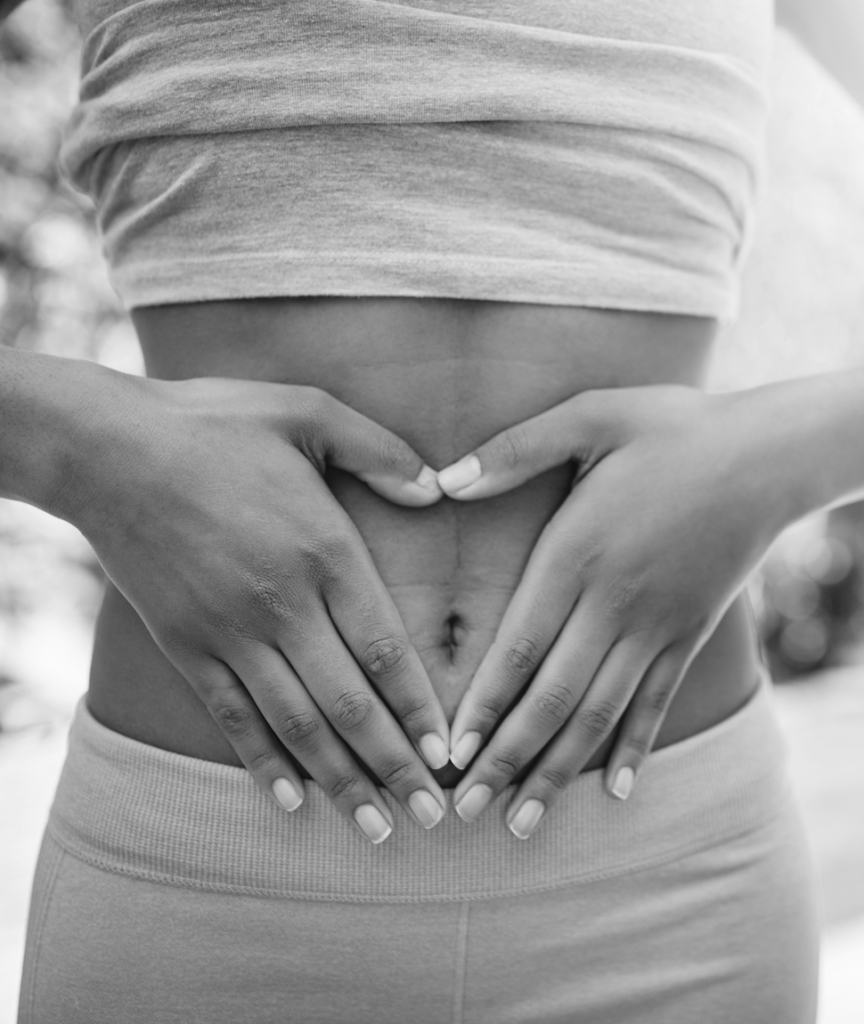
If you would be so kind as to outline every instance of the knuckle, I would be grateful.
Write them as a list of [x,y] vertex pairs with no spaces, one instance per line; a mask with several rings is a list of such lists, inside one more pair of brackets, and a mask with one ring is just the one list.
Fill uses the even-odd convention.
[[283,587],[272,578],[261,575],[253,575],[246,578],[244,585],[244,601],[253,613],[268,620],[284,618],[289,612],[289,607]]
[[375,773],[383,784],[389,788],[397,786],[408,778],[414,772],[414,765],[403,758],[395,758],[375,767]]
[[648,736],[641,734],[634,734],[626,737],[626,747],[641,759],[650,753],[651,745],[651,741]]
[[618,576],[610,586],[606,596],[606,603],[609,614],[614,617],[620,617],[636,608],[651,607],[645,600],[645,588],[643,580],[637,575],[631,574]]
[[350,732],[358,729],[367,723],[375,712],[376,700],[370,693],[355,690],[340,694],[334,701],[331,708],[332,719],[336,727],[343,732]]
[[288,748],[300,749],[311,746],[317,737],[320,729],[320,722],[317,716],[311,712],[299,711],[286,711],[278,715],[274,723],[274,729],[277,735]]
[[377,455],[380,469],[398,474],[409,469],[413,460],[411,450],[407,444],[389,431],[385,431],[379,438]]
[[302,553],[302,563],[303,577],[308,581],[319,586],[339,579],[345,574],[346,568],[354,554],[354,542],[345,532],[334,526],[318,539],[307,542]]
[[195,634],[200,631],[196,629],[190,629],[186,623],[178,618],[174,620],[159,624],[156,630],[161,648],[165,653],[177,658],[190,656],[199,652],[201,645],[201,641]]
[[555,725],[559,725],[568,719],[574,707],[575,699],[573,693],[565,684],[557,683],[551,685],[537,695],[534,701],[537,716],[544,723]]
[[524,429],[520,427],[514,427],[501,434],[495,441],[495,458],[504,468],[513,469],[523,461],[528,448],[527,437]]
[[374,680],[386,678],[401,671],[405,666],[408,655],[406,642],[395,636],[378,637],[368,644],[362,654],[362,665],[366,674]]
[[517,774],[523,765],[523,760],[517,753],[508,751],[497,751],[489,754],[489,764],[494,774],[502,777],[509,778]]
[[209,707],[209,711],[221,729],[229,738],[238,739],[242,738],[250,732],[254,725],[255,717],[251,709],[238,702],[223,699],[213,702]]
[[403,725],[410,728],[416,725],[421,725],[428,720],[430,713],[430,702],[425,699],[416,697],[401,701],[395,709],[399,719]]
[[484,724],[493,725],[499,721],[506,711],[509,702],[503,697],[490,693],[477,698],[473,711],[478,721]]
[[673,692],[671,688],[664,688],[652,691],[644,696],[643,701],[643,708],[653,717],[664,715],[668,708],[673,696]]
[[553,789],[558,790],[563,790],[570,783],[570,775],[566,770],[549,765],[545,766],[541,766],[538,773],[543,782]]
[[523,678],[533,673],[540,660],[541,655],[539,644],[529,636],[523,636],[509,641],[503,650],[503,660],[506,671],[513,677]]
[[336,409],[336,400],[324,390],[313,386],[296,386],[290,420],[292,442],[313,465],[323,473],[328,439],[328,428]]
[[603,701],[588,703],[578,712],[578,719],[580,727],[585,734],[592,740],[602,739],[610,732],[618,718],[618,709],[614,703]]
[[260,750],[246,760],[246,765],[249,771],[256,773],[265,773],[274,766],[275,758],[272,751],[266,750]]
[[326,791],[331,800],[338,800],[346,797],[361,784],[361,778],[359,774],[352,772],[337,776],[327,784]]
[[332,413],[334,404],[333,398],[323,389],[310,385],[295,386],[294,397],[294,410],[296,422],[306,428],[316,430],[320,425],[325,424]]

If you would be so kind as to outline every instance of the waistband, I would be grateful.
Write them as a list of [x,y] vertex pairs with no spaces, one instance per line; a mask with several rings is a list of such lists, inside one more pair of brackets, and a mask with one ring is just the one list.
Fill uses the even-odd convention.
[[422,831],[386,793],[397,824],[391,837],[379,846],[370,845],[345,822],[315,783],[307,783],[307,800],[293,815],[281,812],[262,795],[245,770],[179,755],[127,738],[97,723],[81,700],[71,728],[68,753],[49,820],[48,832],[68,853],[98,868],[156,882],[221,892],[284,898],[369,902],[463,901],[549,890],[647,867],[755,830],[777,816],[789,796],[784,743],[771,707],[770,686],[766,680],[743,709],[714,727],[650,755],[627,802],[611,799],[603,789],[601,771],[584,772],[564,793],[537,833],[528,841],[515,840],[503,821],[511,789],[476,823],[464,824],[451,809],[436,829]]

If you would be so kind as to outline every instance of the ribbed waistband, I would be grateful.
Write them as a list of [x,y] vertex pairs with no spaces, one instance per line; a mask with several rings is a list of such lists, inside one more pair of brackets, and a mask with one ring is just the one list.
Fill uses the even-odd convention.
[[476,823],[466,824],[450,809],[442,822],[429,832],[420,829],[386,793],[397,824],[392,836],[380,846],[370,845],[345,822],[315,783],[307,783],[307,800],[293,815],[278,810],[260,792],[245,770],[167,752],[125,737],[98,724],[81,701],[71,727],[68,753],[49,820],[49,833],[67,852],[93,866],[130,876],[180,886],[269,897],[363,902],[462,901],[541,891],[640,869],[754,830],[774,818],[788,797],[784,742],[771,709],[770,686],[766,681],[741,710],[715,727],[650,755],[630,800],[621,803],[604,793],[601,771],[585,772],[566,790],[537,833],[528,841],[515,840],[503,820],[511,790]]

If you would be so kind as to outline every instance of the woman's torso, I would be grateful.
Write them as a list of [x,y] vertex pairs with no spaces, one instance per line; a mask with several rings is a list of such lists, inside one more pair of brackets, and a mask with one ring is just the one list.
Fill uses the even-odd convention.
[[[711,319],[510,303],[428,299],[318,299],[257,300],[139,308],[133,314],[150,376],[173,379],[222,376],[318,386],[405,438],[432,467],[441,468],[495,433],[586,389],[674,382],[699,386],[703,379],[716,326]],[[359,528],[450,719],[491,641],[540,531],[568,493],[572,469],[563,466],[506,495],[482,503],[443,502],[421,511],[390,505],[352,477],[334,472],[327,478],[335,495]],[[88,702],[93,714],[108,727],[148,743],[188,755],[231,764],[240,763],[197,697],[158,649],[132,608],[110,584],[98,624]],[[736,710],[756,687],[758,659],[749,609],[740,597],[689,670],[660,733],[658,747],[707,729]],[[438,777],[451,786],[458,774],[450,765]],[[589,768],[602,764],[609,744],[592,759]]]

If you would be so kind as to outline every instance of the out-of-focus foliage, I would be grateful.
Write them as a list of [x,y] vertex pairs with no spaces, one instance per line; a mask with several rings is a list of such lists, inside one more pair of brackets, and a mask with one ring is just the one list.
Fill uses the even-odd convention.
[[803,521],[781,537],[750,587],[763,646],[773,677],[777,680],[789,679],[814,670],[859,659],[864,631],[864,505],[855,504]]
[[[757,232],[745,275],[741,319],[722,331],[711,381],[715,390],[748,387],[770,380],[864,364],[864,117],[788,38],[779,36],[774,81],[775,102],[769,130],[768,175]],[[142,365],[132,329],[109,285],[94,230],[91,205],[61,181],[55,164],[61,133],[76,95],[79,41],[64,0],[27,0],[0,29],[0,340],[4,344],[76,358],[94,359],[128,372],[141,372]],[[84,539],[73,529],[22,505],[0,501],[0,678],[16,680],[6,691],[37,693],[44,702],[66,705],[66,694],[84,686],[87,638],[100,594],[100,570]],[[838,658],[862,629],[859,592],[864,550],[856,512],[850,510],[840,529],[837,513],[811,521],[782,541],[755,584],[754,594],[770,659],[781,676]],[[72,656],[72,633],[61,626],[71,623],[86,640]],[[4,709],[0,689],[0,720],[9,722]],[[846,559],[849,571],[834,581]]]
[[96,358],[116,324],[126,319],[108,284],[94,235],[91,204],[61,180],[56,161],[62,130],[76,96],[79,38],[64,5],[54,0],[30,0],[0,27],[0,300],[0,343],[75,357]]
[[[0,343],[73,358],[95,359],[129,372],[141,372],[141,361],[129,320],[109,285],[94,228],[92,204],[62,181],[56,163],[62,130],[76,97],[80,41],[66,4],[57,0],[29,0],[0,26]],[[102,570],[83,537],[72,527],[18,503],[0,501],[0,682],[20,684],[0,688],[0,719],[7,726],[19,713],[9,714],[10,705],[19,708],[21,687],[45,704],[65,707],[85,683],[87,639],[101,595]]]

